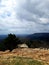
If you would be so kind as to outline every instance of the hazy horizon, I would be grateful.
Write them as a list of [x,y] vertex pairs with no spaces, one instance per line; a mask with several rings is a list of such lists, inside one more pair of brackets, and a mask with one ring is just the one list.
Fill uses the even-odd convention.
[[1,35],[5,35],[12,34],[20,36],[19,35],[21,36],[22,35],[27,35],[38,34],[49,34],[49,32],[35,32],[37,33],[27,34],[20,34],[12,33],[4,34],[0,34]]

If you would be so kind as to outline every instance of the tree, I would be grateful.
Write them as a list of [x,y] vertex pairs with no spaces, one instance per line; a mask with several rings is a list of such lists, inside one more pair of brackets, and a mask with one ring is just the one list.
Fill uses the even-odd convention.
[[26,40],[26,44],[27,44],[29,48],[33,48],[33,43],[32,45],[33,41],[28,40],[27,42]]
[[4,40],[5,50],[9,49],[10,51],[14,49],[15,48],[17,48],[17,46],[20,42],[21,43],[19,39],[20,38],[18,38],[13,34],[9,34],[7,38]]

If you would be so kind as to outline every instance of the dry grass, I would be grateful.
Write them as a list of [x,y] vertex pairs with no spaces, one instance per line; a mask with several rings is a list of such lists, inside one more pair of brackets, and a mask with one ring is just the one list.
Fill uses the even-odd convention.
[[[4,64],[4,65],[8,65],[7,63],[11,63],[9,65],[11,65],[12,62],[14,62],[15,63],[16,62],[17,63],[16,61],[18,61],[18,57],[20,60],[22,60],[21,62],[23,61],[23,62],[25,62],[25,61],[23,61],[23,58],[25,60],[27,59],[26,63],[30,63],[30,57],[31,59],[37,60],[44,63],[44,65],[49,65],[49,50],[46,49],[18,48],[13,50],[11,53],[9,50],[6,50],[5,52],[0,51],[0,65],[3,65]],[[24,63],[24,65],[29,65],[29,64],[26,64]],[[19,65],[23,65],[21,63]],[[16,64],[13,64],[13,65],[16,65]],[[34,65],[37,65],[37,64],[34,64]],[[20,59],[19,57],[21,57]],[[27,61],[29,61],[27,62]],[[33,63],[32,64],[33,65]],[[25,58],[25,59],[24,58]],[[28,58],[28,59],[27,58]],[[33,61],[33,60],[32,61]],[[5,64],[4,63],[5,63]],[[31,64],[30,64],[31,65]]]
[[22,57],[10,56],[8,57],[4,57],[3,59],[3,56],[0,60],[0,65],[46,65],[44,63],[36,60],[30,59],[32,58],[28,58],[24,57],[26,58]]

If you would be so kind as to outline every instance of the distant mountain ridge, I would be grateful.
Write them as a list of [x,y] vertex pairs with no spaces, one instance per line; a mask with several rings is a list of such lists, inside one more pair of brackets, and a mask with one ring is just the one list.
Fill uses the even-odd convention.
[[34,33],[36,34],[32,34],[26,37],[30,40],[40,40],[49,41],[49,33]]
[[[49,33],[33,33],[35,34],[30,34],[26,35],[28,34],[24,35],[15,35],[18,37],[22,40],[25,40],[23,39],[28,40],[26,39],[31,40],[38,40],[49,41]],[[9,35],[0,35],[0,41],[1,41],[7,37]]]
[[0,35],[0,39],[5,39],[7,36],[8,35]]

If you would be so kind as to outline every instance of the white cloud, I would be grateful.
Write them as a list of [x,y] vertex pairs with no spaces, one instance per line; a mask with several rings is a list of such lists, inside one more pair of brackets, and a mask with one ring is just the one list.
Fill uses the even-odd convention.
[[45,24],[49,23],[49,19],[47,18],[40,18],[41,23],[40,21],[40,23]]
[[5,33],[3,34],[11,33],[15,33],[20,34],[18,33],[23,34],[31,33],[40,32],[49,32],[49,27],[48,29],[49,25],[49,0],[1,0],[0,5],[0,30],[1,30],[0,34],[3,33],[1,34]]

